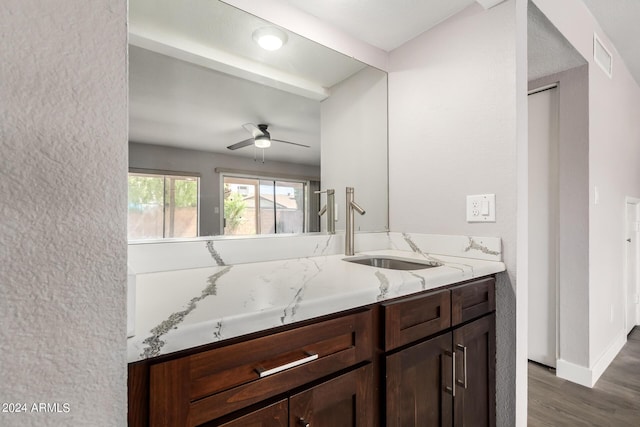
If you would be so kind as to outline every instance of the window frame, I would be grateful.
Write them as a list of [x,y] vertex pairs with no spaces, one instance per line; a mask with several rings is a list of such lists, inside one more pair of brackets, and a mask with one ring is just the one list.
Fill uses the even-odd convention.
[[[283,175],[259,174],[239,172],[220,171],[219,188],[220,211],[219,220],[220,231],[222,236],[236,236],[238,237],[251,236],[255,237],[260,236],[303,234],[308,232],[310,222],[310,193],[310,179]],[[290,233],[252,234],[240,235],[224,234],[224,185],[226,177],[245,179],[266,180],[276,182],[287,182],[303,184],[304,188],[303,207],[303,230],[299,233]]]
[[[196,236],[188,238],[195,238],[200,237],[201,205],[201,173],[197,172],[176,171],[171,170],[136,168],[129,168],[127,176],[128,177],[132,174],[149,175],[163,178],[163,205],[166,206],[165,196],[166,194],[166,188],[164,187],[167,177],[173,177],[196,178],[197,186],[197,193],[196,198],[197,207]],[[163,237],[143,238],[130,238],[128,228],[127,231],[127,238],[128,242],[140,242],[158,240],[185,239],[181,237],[165,237],[165,209],[163,208]]]

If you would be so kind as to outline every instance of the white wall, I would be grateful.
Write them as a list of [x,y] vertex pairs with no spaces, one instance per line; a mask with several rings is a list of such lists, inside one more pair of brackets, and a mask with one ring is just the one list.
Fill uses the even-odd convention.
[[299,177],[301,179],[309,179],[320,180],[320,167],[281,162],[269,161],[267,151],[265,163],[255,161],[249,157],[242,157],[195,150],[190,150],[158,145],[135,143],[129,143],[129,168],[152,169],[163,171],[188,172],[200,174],[200,236],[220,235],[220,213],[215,213],[214,209],[218,206],[219,212],[223,212],[220,202],[220,174],[215,172],[216,168],[232,169],[267,176]]
[[[509,1],[487,11],[475,3],[460,13],[392,52],[390,58],[389,91],[389,123],[390,225],[392,230],[424,233],[486,235],[501,236],[503,244],[503,254],[508,273],[502,276],[497,287],[498,308],[497,413],[499,426],[515,426],[515,397],[516,321],[515,314],[517,167],[516,34],[516,1]],[[465,210],[466,194],[496,193],[497,223],[470,224],[466,222]]]
[[[356,214],[355,222],[356,230],[369,231],[379,231],[386,230],[388,226],[387,125],[387,75],[382,71],[368,67],[346,80],[331,88],[331,96],[321,103],[321,164],[322,174],[321,181],[322,189],[332,188],[336,190],[335,199],[338,204],[336,230],[344,230],[346,212],[345,187],[354,187],[354,199],[367,213],[362,216]],[[323,216],[322,231],[326,229],[326,221]],[[327,200],[323,194],[322,203]]]
[[0,9],[0,124],[0,317],[0,402],[26,402],[30,411],[32,403],[68,404],[69,413],[0,413],[0,426],[90,425],[95,426],[126,426],[126,196],[127,147],[126,2],[109,0],[44,2],[33,0],[4,0]]
[[[578,0],[534,0],[536,5],[589,62],[589,289],[589,366],[593,381],[597,379],[624,342],[624,278],[625,196],[640,197],[640,123],[637,119],[640,115],[640,88],[630,75],[620,57],[583,3]],[[613,79],[608,78],[592,58],[594,30],[613,55]],[[599,204],[595,204],[595,186],[599,193]]]

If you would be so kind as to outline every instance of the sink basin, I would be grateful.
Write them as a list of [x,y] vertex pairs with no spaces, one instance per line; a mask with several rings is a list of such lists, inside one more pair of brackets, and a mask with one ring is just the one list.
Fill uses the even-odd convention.
[[344,261],[379,268],[398,270],[414,270],[432,268],[442,266],[439,263],[427,261],[419,261],[417,260],[385,255],[375,256],[364,255],[350,258],[343,258]]

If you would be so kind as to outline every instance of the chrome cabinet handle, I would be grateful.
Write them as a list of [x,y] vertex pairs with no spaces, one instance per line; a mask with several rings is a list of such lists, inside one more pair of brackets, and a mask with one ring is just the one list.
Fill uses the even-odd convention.
[[455,351],[451,352],[446,351],[444,355],[450,356],[452,359],[452,383],[451,381],[452,386],[451,387],[447,386],[445,386],[445,390],[448,392],[455,398],[455,394],[456,374],[456,365],[455,358],[456,360],[456,355]]
[[310,427],[310,423],[307,422],[303,419],[305,418],[299,418],[298,421],[298,425],[302,427]]
[[308,356],[301,359],[297,360],[269,369],[265,369],[261,367],[254,368],[258,374],[260,378],[263,378],[274,374],[309,362],[318,359],[318,353],[308,353],[307,352]]
[[457,344],[457,348],[461,348],[463,355],[463,370],[464,376],[462,381],[458,380],[457,381],[458,384],[463,386],[466,390],[468,386],[467,381],[467,347],[460,344]]

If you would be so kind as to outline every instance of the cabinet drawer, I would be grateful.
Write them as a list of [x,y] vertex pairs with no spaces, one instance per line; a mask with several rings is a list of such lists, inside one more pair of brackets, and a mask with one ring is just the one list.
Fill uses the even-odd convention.
[[155,365],[150,368],[150,412],[151,426],[195,426],[243,408],[371,358],[371,311],[366,311],[341,317],[200,353]]
[[382,304],[385,322],[385,336],[384,349],[388,351],[447,329],[451,325],[450,308],[451,310],[449,289],[437,292],[407,298]]
[[452,306],[451,319],[452,326],[454,326],[482,316],[495,310],[495,279],[491,277],[451,288],[451,304]]

